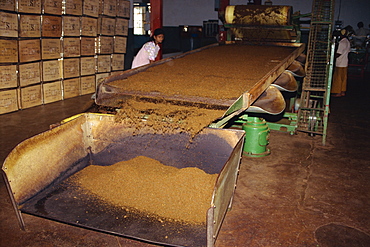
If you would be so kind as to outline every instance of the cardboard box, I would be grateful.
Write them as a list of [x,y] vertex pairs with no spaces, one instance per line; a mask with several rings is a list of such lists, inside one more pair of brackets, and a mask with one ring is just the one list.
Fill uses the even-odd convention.
[[96,49],[98,54],[109,54],[113,53],[113,47],[114,39],[113,37],[105,36],[100,36],[96,38],[97,40],[96,45],[97,43],[97,49]]
[[58,80],[62,78],[62,71],[61,60],[52,60],[48,61],[43,61],[42,64],[43,77],[43,81],[54,81]]
[[79,57],[81,53],[80,52],[81,45],[80,44],[80,38],[64,38],[63,41],[63,51],[64,57]]
[[13,63],[18,62],[18,41],[16,40],[8,40],[0,39],[0,55],[1,53],[0,59],[0,63]]
[[79,77],[80,75],[80,62],[79,58],[70,58],[66,59],[63,59],[63,77],[66,78]]
[[60,39],[55,39],[45,38],[41,40],[41,44],[42,48],[41,47],[42,55],[42,59],[60,59],[61,57],[61,43]]
[[3,65],[5,66],[0,66],[0,89],[12,88],[17,87],[17,66],[15,65]]
[[20,40],[19,43],[19,62],[23,63],[24,62],[29,62],[34,61],[41,60],[41,44],[40,39],[32,39],[30,40]]
[[41,67],[40,69],[41,63],[39,62],[32,62],[34,63],[20,64],[19,67],[19,76],[20,86],[23,87],[34,84],[40,83],[41,81]]
[[96,82],[95,75],[93,75],[89,76],[81,77],[81,95],[83,95],[87,94],[94,93],[96,89]]
[[65,10],[63,14],[71,15],[75,15],[80,16],[82,15],[82,0],[65,0]]
[[41,14],[41,0],[18,0],[18,12],[24,13],[28,13]]
[[20,15],[20,22],[19,37],[41,37],[41,16],[39,15],[29,15],[24,14]]
[[126,53],[126,47],[127,37],[115,36],[114,39],[114,53]]
[[128,30],[129,20],[127,19],[120,18],[116,18],[115,31],[115,35],[127,36],[128,34]]
[[18,97],[17,90],[15,89],[10,90],[0,91],[0,114],[16,111],[19,109],[18,106]]
[[62,15],[62,5],[63,1],[59,0],[44,0],[43,3],[43,13],[48,14],[58,15]]
[[46,104],[62,100],[63,99],[62,88],[62,82],[60,81],[54,81],[56,82],[45,83],[42,85],[43,89],[43,96],[44,104]]
[[102,35],[108,35],[113,36],[115,31],[115,20],[116,19],[107,17],[103,17],[98,19],[99,27],[98,33]]
[[42,37],[61,37],[62,33],[62,17],[57,16],[53,16],[43,15],[42,18]]
[[0,36],[7,37],[18,37],[18,18],[17,14],[13,13],[0,12]]
[[20,109],[23,109],[32,107],[37,106],[42,104],[42,97],[41,88],[41,84],[37,84],[39,85],[35,85],[19,89]]
[[125,54],[112,54],[112,70],[115,71],[120,70],[124,70],[124,62]]
[[111,55],[98,55],[97,58],[97,72],[99,73],[106,72],[110,72],[111,70]]
[[99,74],[95,74],[96,84],[97,87],[99,84],[100,83],[107,77],[111,74],[109,73],[97,73]]
[[130,18],[130,1],[124,0],[117,0],[117,16],[119,17]]
[[82,57],[80,58],[81,68],[81,76],[90,75],[95,74],[96,68],[96,60],[94,56],[90,56],[92,57]]
[[97,27],[98,19],[93,18],[91,17],[87,17],[83,16],[82,18],[81,16],[81,35],[84,36],[93,36],[93,37],[97,36]]
[[76,16],[63,16],[63,35],[66,36],[80,36],[81,27],[80,22],[80,17]]
[[95,0],[84,0],[83,5],[83,14],[88,16],[97,17],[99,16],[99,2]]
[[104,1],[100,1],[100,5],[101,11],[103,15],[115,17],[116,15],[116,10],[117,4],[116,0],[102,0]]
[[73,78],[75,79],[71,79],[65,80],[63,82],[63,91],[64,99],[75,97],[80,95],[80,78]]
[[81,55],[84,56],[88,56],[95,55],[95,38],[85,37],[81,37]]
[[3,10],[12,11],[16,11],[15,7],[16,5],[16,4],[15,0],[1,0],[0,3],[0,9]]

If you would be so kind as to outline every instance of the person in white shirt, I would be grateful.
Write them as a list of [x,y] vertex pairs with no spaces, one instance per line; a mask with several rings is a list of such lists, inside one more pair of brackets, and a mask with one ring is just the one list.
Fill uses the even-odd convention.
[[162,43],[164,39],[164,33],[162,29],[158,28],[159,29],[156,29],[151,37],[150,41],[144,44],[135,57],[132,63],[132,69],[135,68],[154,62],[157,56],[160,49],[159,45],[157,45]]
[[342,29],[340,33],[339,42],[337,50],[335,54],[336,61],[333,78],[331,92],[333,97],[338,97],[345,96],[346,91],[347,87],[347,81],[348,59],[348,55],[351,49],[350,43],[348,39],[348,32],[346,29]]
[[354,45],[358,47],[363,47],[367,36],[368,35],[370,34],[370,30],[365,28],[363,22],[359,22],[357,25],[358,29],[356,29],[353,37],[354,41]]

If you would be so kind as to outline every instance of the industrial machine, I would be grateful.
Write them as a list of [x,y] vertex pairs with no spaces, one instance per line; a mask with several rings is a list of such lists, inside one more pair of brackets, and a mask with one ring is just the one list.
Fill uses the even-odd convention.
[[[106,78],[98,86],[95,101],[97,105],[117,109],[122,107],[124,102],[133,98],[149,102],[162,102],[169,104],[219,110],[221,114],[214,119],[199,133],[192,137],[187,132],[171,133],[155,133],[137,129],[133,126],[116,122],[113,115],[90,113],[81,114],[65,121],[59,126],[21,143],[9,154],[2,168],[9,192],[21,226],[24,227],[21,212],[32,214],[70,224],[150,242],[172,246],[213,246],[227,211],[231,206],[242,152],[250,156],[262,156],[270,153],[267,149],[269,130],[264,120],[248,115],[253,113],[282,114],[286,108],[286,101],[280,91],[295,92],[298,86],[295,78],[306,76],[303,67],[305,45],[297,42],[300,35],[292,23],[290,6],[272,7],[230,6],[226,8],[228,14],[222,16],[228,33],[221,43],[208,46],[137,68],[119,73]],[[92,164],[108,166],[118,161],[129,159],[139,155],[143,155],[157,159],[170,166],[197,167],[210,174],[218,174],[209,208],[204,214],[206,224],[184,224],[180,222],[159,222],[119,209],[106,208],[102,205],[91,204],[90,198],[76,194],[75,188],[66,181],[68,177]],[[274,17],[278,22],[251,21],[247,18],[252,15],[250,11],[257,11],[256,18],[263,16]],[[169,82],[184,78],[182,88],[194,90],[178,90]],[[131,80],[136,76],[142,76],[140,89]],[[233,123],[240,123],[243,130],[238,130],[227,128]],[[203,54],[215,56],[212,62],[204,62]],[[162,81],[153,81],[153,74],[158,75]],[[150,109],[143,115],[150,118]],[[188,61],[188,66],[184,66],[184,61]],[[259,52],[256,57],[252,51]],[[225,13],[224,9],[220,9],[220,13]],[[212,92],[205,96],[204,92]],[[143,78],[149,78],[146,83]],[[231,91],[226,97],[226,91]],[[185,68],[185,72],[178,71]],[[212,83],[205,83],[206,79]]]

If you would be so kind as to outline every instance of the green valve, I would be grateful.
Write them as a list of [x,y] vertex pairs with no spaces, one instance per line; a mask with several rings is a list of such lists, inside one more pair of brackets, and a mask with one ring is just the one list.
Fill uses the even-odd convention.
[[269,143],[269,136],[270,130],[265,120],[261,118],[255,117],[243,117],[247,122],[243,124],[242,128],[245,132],[245,140],[243,150],[243,155],[253,157],[261,157],[269,155],[271,151],[266,147]]

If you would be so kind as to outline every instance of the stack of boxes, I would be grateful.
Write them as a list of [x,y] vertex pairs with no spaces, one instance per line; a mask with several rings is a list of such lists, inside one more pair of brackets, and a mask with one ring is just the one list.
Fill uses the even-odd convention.
[[125,0],[3,0],[0,3],[0,114],[49,103],[95,92],[97,82],[113,73],[124,70],[124,56],[126,52],[126,44],[130,11],[130,2]]

